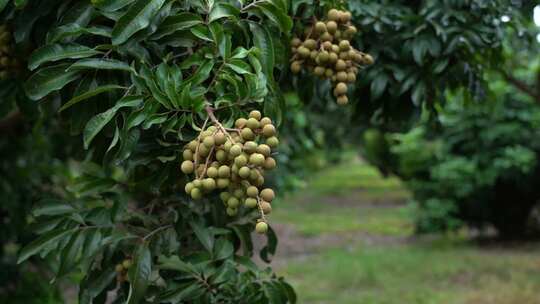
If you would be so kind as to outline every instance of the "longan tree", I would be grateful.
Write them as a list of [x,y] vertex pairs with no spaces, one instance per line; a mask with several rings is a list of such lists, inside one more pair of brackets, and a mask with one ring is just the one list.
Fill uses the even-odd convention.
[[[274,156],[279,143],[277,130],[283,110],[281,93],[274,77],[289,64],[278,55],[277,49],[282,40],[287,41],[292,25],[286,1],[195,1],[149,0],[44,1],[2,1],[1,64],[5,87],[6,107],[17,108],[9,116],[29,118],[28,107],[37,112],[33,117],[35,132],[48,134],[52,147],[43,159],[59,164],[50,178],[42,175],[39,191],[32,187],[32,201],[39,198],[30,218],[34,230],[39,236],[19,252],[19,264],[36,255],[45,258],[55,282],[71,274],[81,275],[79,303],[104,303],[108,297],[117,303],[295,303],[295,293],[288,284],[269,270],[260,270],[250,259],[254,253],[251,231],[266,234],[267,243],[259,253],[263,261],[270,261],[278,243],[267,218],[276,192],[265,186],[265,172],[277,166]],[[15,143],[24,131],[11,138]]]

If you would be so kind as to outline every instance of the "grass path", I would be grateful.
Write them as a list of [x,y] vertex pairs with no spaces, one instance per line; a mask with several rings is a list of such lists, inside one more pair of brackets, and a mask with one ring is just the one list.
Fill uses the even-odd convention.
[[540,304],[540,247],[532,245],[506,246],[480,246],[465,238],[465,234],[441,237],[415,237],[407,206],[408,194],[397,179],[384,179],[372,168],[358,160],[353,160],[345,164],[326,170],[313,178],[306,189],[295,195],[278,202],[271,220],[280,238],[280,246],[274,264],[279,274],[286,276],[296,288],[301,304],[502,304]]

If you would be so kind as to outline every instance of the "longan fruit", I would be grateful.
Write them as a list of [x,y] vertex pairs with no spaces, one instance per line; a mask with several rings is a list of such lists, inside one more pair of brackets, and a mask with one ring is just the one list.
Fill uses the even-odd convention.
[[197,200],[201,199],[202,197],[202,193],[200,189],[199,188],[196,188],[192,189],[192,190],[190,194],[192,198],[192,199]]
[[341,71],[336,74],[336,80],[340,82],[344,82],[347,81],[348,77],[347,79],[347,73],[343,71]]
[[338,45],[334,44],[332,46],[332,52],[336,53],[336,54],[340,52],[340,49]]
[[240,202],[239,202],[238,198],[233,196],[234,197],[230,197],[227,201],[227,206],[231,208],[235,208],[238,207]]
[[245,128],[241,130],[241,135],[244,140],[253,140],[255,138],[255,134],[253,132],[250,128]]
[[347,40],[343,40],[339,42],[339,49],[342,51],[348,51],[350,48],[350,42]]
[[216,183],[214,179],[212,178],[207,178],[202,181],[203,187],[206,190],[211,191],[215,189],[216,187]]
[[347,67],[347,65],[345,61],[341,59],[338,59],[335,65],[335,69],[338,71],[342,71],[346,69]]
[[344,105],[348,104],[349,101],[347,96],[346,95],[342,95],[337,97],[337,103],[340,105]]
[[248,198],[244,201],[244,205],[249,208],[255,208],[257,205],[257,200],[254,198],[250,198],[252,197]]
[[264,144],[262,144],[257,147],[257,152],[267,157],[271,155],[271,149],[268,145]]
[[317,58],[321,63],[325,63],[328,62],[329,58],[329,53],[327,51],[323,51],[321,52],[320,52]]
[[340,14],[338,10],[336,9],[330,9],[328,13],[328,19],[334,21],[339,21]]
[[321,35],[320,39],[322,40],[320,41],[327,42],[332,42],[334,38],[335,37],[330,34],[331,33],[325,32],[325,33]]
[[333,76],[334,75],[334,71],[332,69],[328,68],[327,70],[326,68],[325,75],[328,79],[329,78]]
[[255,153],[251,155],[249,159],[249,163],[253,165],[260,166],[264,164],[265,158],[262,154],[256,153]]
[[317,42],[313,39],[306,39],[308,40],[304,41],[303,46],[306,48],[310,50],[314,50],[317,46]]
[[242,128],[246,125],[247,121],[248,120],[244,118],[240,118],[236,120],[235,125],[236,128]]
[[273,190],[269,188],[265,188],[260,192],[260,196],[264,201],[269,202],[273,201],[275,197],[275,194]]
[[182,155],[184,160],[193,160],[193,152],[191,150],[187,149],[185,150],[184,150]]
[[314,60],[316,59],[319,53],[318,51],[314,50],[312,52],[311,50],[310,57],[313,61]]
[[261,208],[264,214],[266,215],[271,213],[272,209],[271,204],[265,201],[264,201],[262,202],[261,203]]
[[271,119],[267,117],[263,117],[260,121],[260,124],[263,128],[265,125],[272,124],[272,120]]
[[249,177],[250,175],[250,168],[246,166],[239,168],[238,174],[241,178],[245,179]]
[[202,187],[202,183],[201,180],[197,179],[196,179],[192,181],[194,188],[200,188]]
[[248,161],[247,157],[243,155],[238,155],[234,160],[234,164],[239,167],[245,166],[248,162]]
[[341,22],[344,23],[346,23],[350,21],[352,17],[351,13],[347,11],[345,11],[341,13],[339,17]]
[[299,38],[295,37],[291,40],[291,45],[297,48],[302,44],[301,40]]
[[268,227],[267,223],[263,222],[258,222],[260,223],[257,223],[255,228],[256,232],[260,234],[264,234],[267,233],[268,229]]
[[300,46],[297,50],[298,53],[300,57],[304,58],[308,58],[310,56],[311,52],[309,49],[303,46]]
[[236,144],[232,146],[229,153],[230,153],[231,156],[235,157],[241,154],[242,152],[242,146],[240,144]]
[[187,148],[189,149],[193,152],[195,152],[198,145],[197,141],[195,140],[193,140],[188,143]]
[[253,118],[249,118],[246,125],[247,127],[248,128],[253,130],[259,128],[260,123],[259,122],[257,119]]
[[265,137],[271,137],[275,135],[276,134],[276,130],[274,126],[270,124],[263,127],[262,132]]
[[215,168],[215,167],[211,167],[207,169],[206,175],[211,178],[215,178],[218,177],[218,169]]
[[318,66],[316,68],[315,66],[314,72],[313,70],[314,75],[319,76],[319,77],[324,75],[326,69],[324,67]]
[[187,160],[183,162],[182,161],[181,167],[181,171],[186,174],[190,174],[194,172],[194,163],[191,161]]
[[219,146],[223,145],[226,141],[227,140],[226,136],[223,132],[219,131],[214,135],[214,140],[215,144]]
[[356,80],[356,74],[354,72],[351,72],[347,73],[347,81],[350,83],[354,83]]
[[336,32],[338,27],[336,22],[334,21],[328,21],[326,24],[326,26],[328,33],[333,34]]
[[232,217],[233,216],[237,215],[238,211],[237,208],[234,208],[228,207],[226,210],[227,215]]
[[274,148],[275,148],[279,145],[279,141],[277,137],[274,136],[269,138],[266,141],[266,143],[269,147]]
[[257,187],[253,186],[249,186],[246,190],[247,197],[248,196],[252,198],[256,198],[259,193],[259,191]]
[[192,182],[190,182],[185,185],[184,189],[186,193],[186,194],[190,194],[191,192],[195,187]]
[[333,64],[336,63],[338,59],[339,59],[337,54],[335,53],[330,53],[329,56],[329,62]]
[[254,141],[248,141],[244,144],[243,149],[244,151],[248,153],[252,153],[255,152],[258,146]]
[[332,48],[332,43],[329,41],[327,41],[322,44],[322,45],[325,50],[330,51]]
[[221,192],[220,194],[220,198],[225,204],[231,196],[232,195],[228,192]]
[[318,21],[317,23],[316,21],[315,27],[314,27],[317,33],[321,34],[327,31],[326,24],[324,22]]
[[227,165],[223,165],[219,167],[218,172],[218,176],[221,178],[226,178],[230,177],[230,173],[231,173],[230,167],[226,166]]
[[345,31],[345,32],[348,36],[353,37],[357,32],[357,28],[354,26],[352,25],[348,27]]
[[291,70],[294,74],[296,74],[300,73],[300,72],[302,68],[301,63],[298,61],[293,61],[290,66]]
[[348,89],[347,85],[343,82],[341,82],[336,85],[335,90],[338,96],[339,95],[343,95],[347,93]]
[[217,181],[217,187],[221,189],[227,188],[230,184],[230,180],[227,178],[219,178]]
[[266,157],[264,164],[264,168],[268,170],[271,170],[276,168],[277,164],[274,158],[270,157],[268,157],[267,159]]

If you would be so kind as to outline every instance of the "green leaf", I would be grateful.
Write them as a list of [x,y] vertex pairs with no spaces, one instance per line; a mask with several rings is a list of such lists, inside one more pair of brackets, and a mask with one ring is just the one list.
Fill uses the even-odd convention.
[[153,39],[159,39],[166,36],[174,33],[180,31],[188,29],[196,25],[204,23],[200,15],[185,12],[179,14],[167,17],[160,25],[157,32],[153,35]]
[[214,5],[209,15],[208,22],[209,23],[211,23],[216,20],[226,17],[236,17],[240,14],[240,10],[236,7],[228,3],[219,3],[215,5]]
[[251,30],[253,34],[253,42],[256,47],[260,50],[260,57],[265,75],[269,78],[270,82],[272,83],[274,82],[273,73],[275,61],[275,57],[273,41],[272,36],[265,27],[260,26],[258,23],[250,22],[249,25]]
[[192,264],[182,261],[177,255],[169,257],[161,256],[158,258],[159,266],[160,269],[168,270],[172,270],[193,274],[197,274],[197,270]]
[[128,276],[131,282],[130,287],[128,298],[126,302],[128,304],[135,304],[140,303],[143,299],[145,295],[147,290],[152,269],[152,256],[149,248],[148,247],[148,243],[144,242],[146,243],[140,244],[136,253],[135,252],[134,261],[132,266],[128,272]]
[[89,59],[83,59],[78,61],[74,63],[67,69],[68,71],[77,70],[91,69],[104,70],[117,70],[130,72],[134,72],[133,68],[128,64],[122,61],[117,60],[113,59],[104,59],[93,58]]
[[159,11],[165,2],[165,0],[137,0],[129,9],[118,21],[115,25],[112,32],[112,43],[116,46],[125,42],[135,33],[149,25],[151,20]]
[[214,260],[222,260],[230,258],[234,253],[234,248],[231,242],[230,243],[227,239],[221,238],[216,241],[214,248],[214,252],[213,254]]
[[92,275],[87,275],[80,285],[79,298],[79,304],[92,304],[94,299],[102,293],[106,288],[115,278],[117,275],[112,265],[110,268],[96,270]]
[[54,29],[49,33],[47,34],[47,38],[46,40],[48,44],[55,43],[63,39],[68,38],[73,39],[83,34],[87,34],[109,38],[111,37],[111,28],[100,26],[90,27],[86,28],[74,23],[60,26]]
[[190,222],[190,224],[195,234],[201,243],[209,253],[212,253],[212,251],[214,243],[214,238],[210,231],[201,225],[195,222]]
[[6,6],[8,4],[9,0],[0,0],[0,12],[2,12]]
[[159,296],[159,303],[182,303],[186,300],[199,297],[206,292],[205,288],[199,284],[195,282],[191,282],[182,285],[174,289],[168,291]]
[[140,96],[129,96],[123,98],[113,107],[106,111],[102,113],[98,114],[88,121],[85,127],[83,134],[84,147],[87,149],[95,136],[102,130],[105,126],[115,115],[118,110],[123,107],[131,107],[139,105],[143,100]]
[[74,207],[67,203],[63,201],[54,199],[43,199],[39,204],[39,206],[33,210],[32,214],[36,217],[47,215],[45,216],[51,216],[67,214],[77,211]]
[[267,243],[265,247],[260,251],[260,256],[262,260],[268,263],[271,261],[271,256],[275,254],[277,248],[278,240],[274,230],[273,230],[270,226],[266,235],[267,239]]
[[237,59],[232,59],[225,65],[230,68],[234,71],[239,74],[252,74],[250,66],[245,61]]
[[57,242],[71,234],[75,232],[77,229],[73,229],[67,230],[63,228],[59,228],[48,232],[35,240],[23,248],[19,254],[17,262],[19,264],[26,260],[30,257],[40,252],[47,247]]
[[70,107],[82,101],[95,96],[109,91],[121,89],[128,89],[124,87],[117,85],[104,85],[80,95],[73,98],[64,104],[59,110],[59,112],[61,112]]
[[273,3],[268,1],[257,3],[254,7],[260,8],[264,15],[265,15],[279,27],[282,32],[287,33],[291,31],[293,25],[292,20],[288,15],[286,10],[284,10],[278,7]]
[[79,253],[81,252],[84,241],[84,236],[81,232],[77,232],[72,234],[70,239],[68,243],[64,248],[60,256],[60,266],[57,272],[55,279],[64,275],[70,272],[76,265],[79,257]]
[[104,11],[109,12],[113,12],[119,10],[132,3],[135,0],[101,0],[96,2],[98,3],[94,5]]
[[79,78],[81,72],[77,71],[65,71],[70,64],[63,64],[45,68],[39,70],[28,79],[25,85],[25,90],[29,98],[33,100],[38,100],[44,97],[50,93],[61,89],[69,83]]
[[29,59],[28,63],[28,67],[30,70],[34,70],[42,64],[48,62],[52,62],[64,59],[76,59],[90,57],[102,53],[93,49],[82,45],[74,44],[53,44],[51,45],[46,45],[38,49],[32,53]]

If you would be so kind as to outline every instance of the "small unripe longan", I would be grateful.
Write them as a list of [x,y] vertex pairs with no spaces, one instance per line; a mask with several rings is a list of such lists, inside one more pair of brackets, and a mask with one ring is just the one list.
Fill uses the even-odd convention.
[[291,45],[295,47],[299,47],[301,44],[302,43],[300,39],[296,37],[291,40]]
[[299,61],[295,61],[291,63],[291,67],[290,67],[292,72],[295,74],[301,73],[300,72],[302,68],[301,63]]
[[268,117],[264,117],[260,120],[260,124],[263,128],[265,125],[272,124],[272,120]]
[[259,128],[260,123],[259,122],[257,119],[253,118],[249,118],[246,125],[247,127],[248,128],[253,130]]
[[233,217],[231,216],[235,216],[238,212],[239,211],[235,208],[232,208],[230,207],[226,209],[226,211],[227,215]]
[[204,189],[210,191],[214,190],[216,187],[216,183],[214,179],[212,178],[207,178],[202,181]]
[[253,118],[259,121],[262,117],[262,115],[260,111],[254,110],[249,113],[249,118]]
[[271,148],[269,146],[265,144],[262,144],[257,147],[257,152],[265,156],[266,157],[270,156],[271,152]]
[[230,184],[230,180],[227,178],[219,178],[217,181],[217,187],[221,189],[227,188]]
[[241,130],[241,135],[244,140],[253,140],[255,138],[255,134],[253,132],[250,128],[245,128]]
[[218,169],[215,168],[215,167],[211,167],[207,169],[206,175],[211,178],[215,178],[218,177]]
[[239,167],[245,166],[248,162],[248,161],[247,157],[243,155],[238,155],[234,160],[235,165],[237,165]]
[[231,154],[231,156],[235,157],[241,154],[242,152],[242,146],[240,144],[236,144],[232,146],[229,153]]
[[234,197],[230,197],[227,201],[227,206],[231,208],[235,208],[238,207],[240,202],[239,202],[238,198]]
[[215,144],[219,146],[224,144],[225,143],[227,139],[225,134],[223,132],[219,131],[214,136],[214,138]]
[[245,167],[240,168],[238,172],[238,174],[241,178],[245,179],[249,177],[250,175],[250,171],[249,167],[243,166]]
[[121,265],[123,264],[117,264],[115,267],[115,272],[120,273],[122,273],[124,270],[123,266]]
[[249,186],[246,190],[246,194],[250,197],[255,198],[259,193],[259,191],[257,187],[253,186]]
[[341,42],[340,40],[339,47],[341,51],[348,51],[350,48],[350,42],[347,40],[342,40]]
[[313,39],[307,39],[303,44],[304,47],[310,50],[314,50],[317,46],[317,42]]
[[270,157],[269,157],[265,159],[264,168],[268,170],[271,170],[276,168],[277,164],[274,158]]
[[193,184],[193,183],[190,182],[186,184],[184,189],[186,193],[186,194],[190,194],[191,192],[195,187]]
[[265,158],[262,154],[257,153],[253,153],[249,158],[249,163],[253,165],[260,166],[264,164]]

